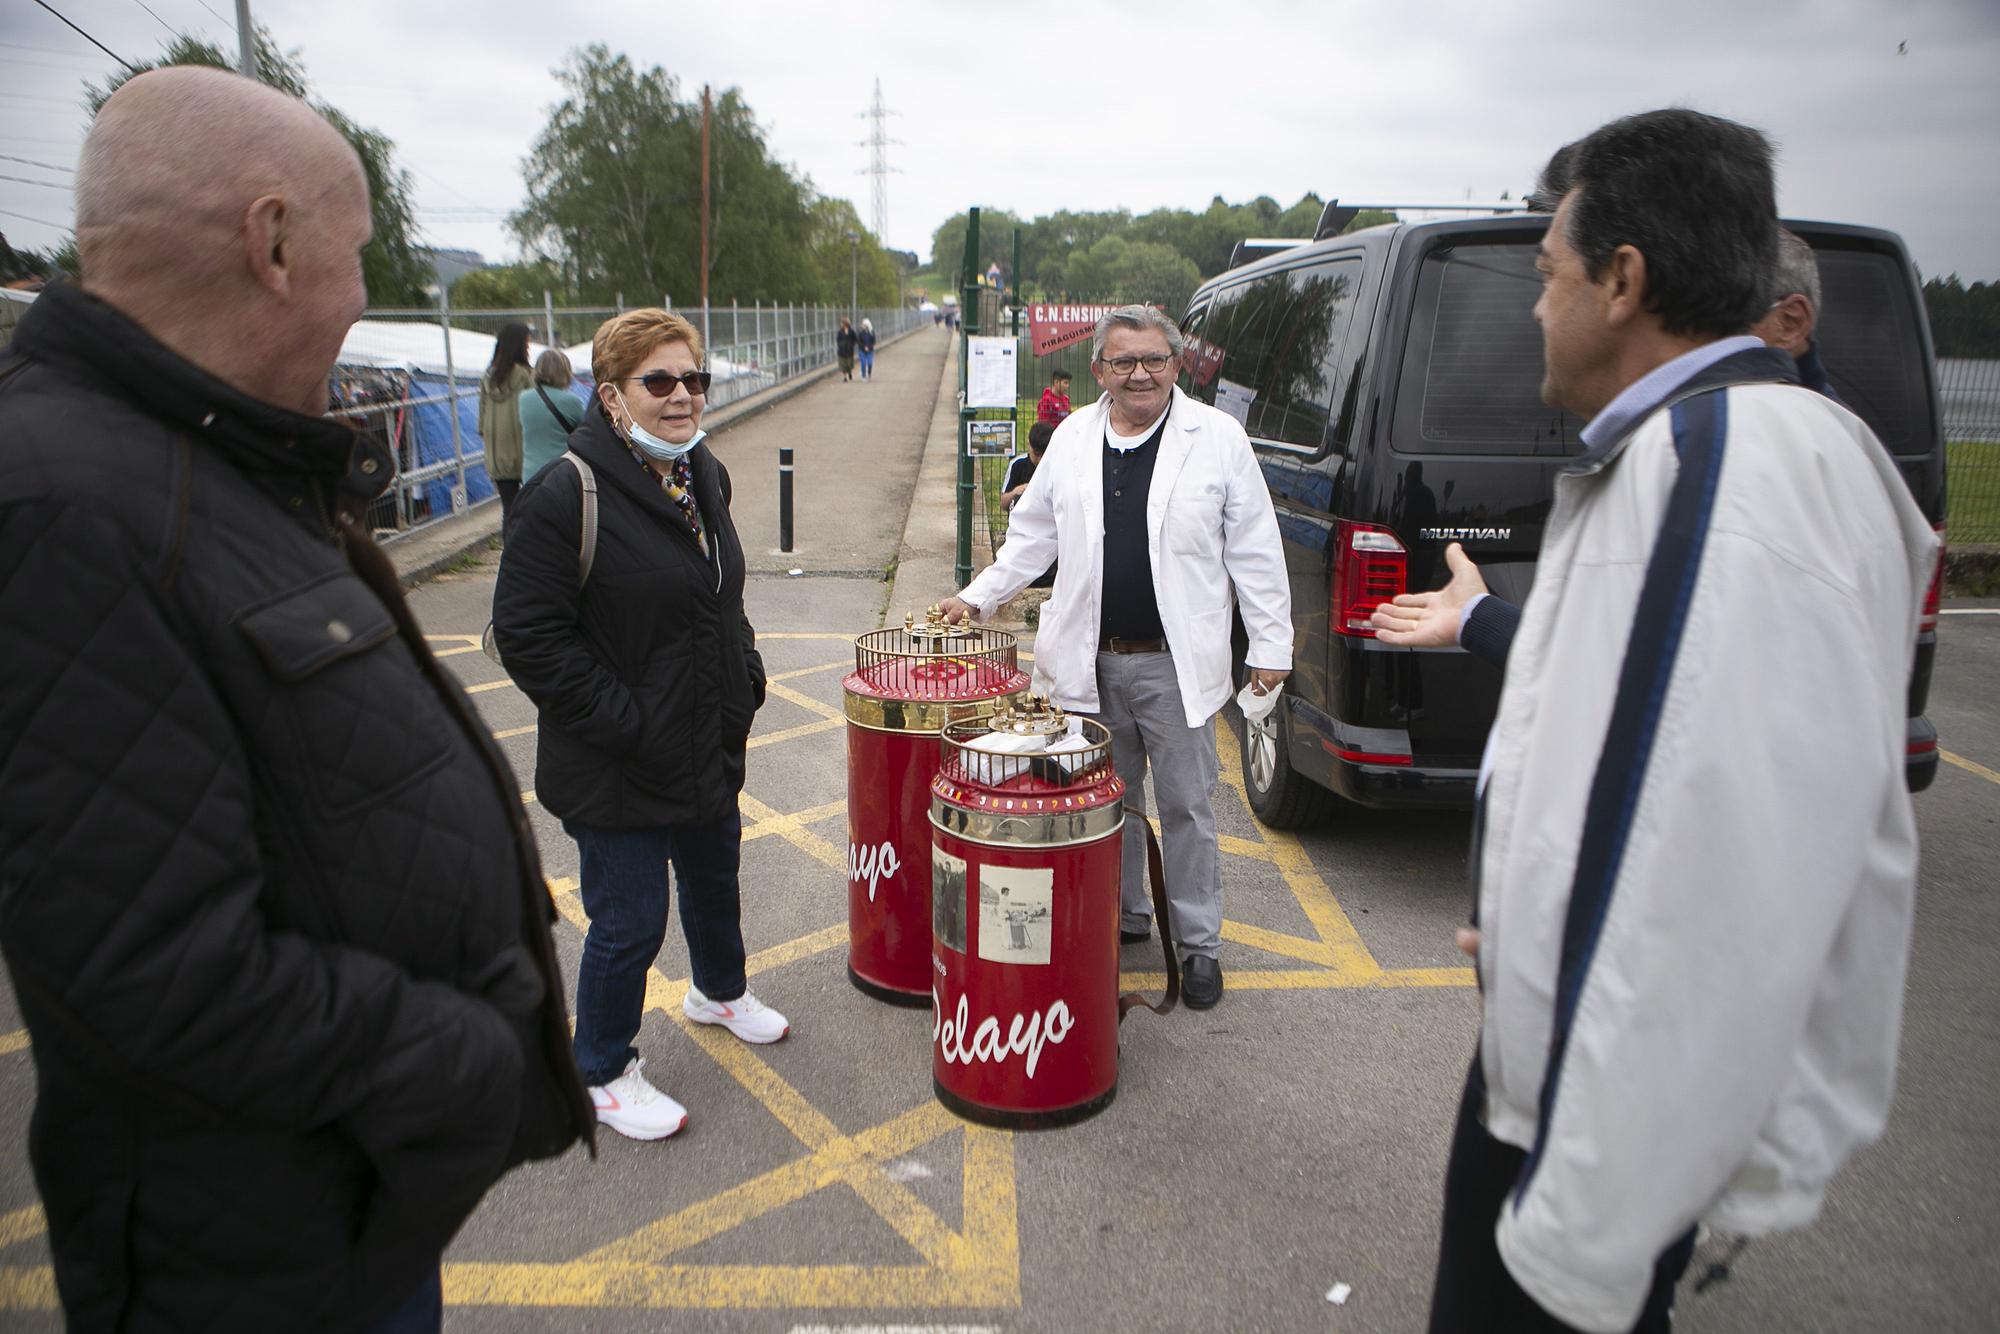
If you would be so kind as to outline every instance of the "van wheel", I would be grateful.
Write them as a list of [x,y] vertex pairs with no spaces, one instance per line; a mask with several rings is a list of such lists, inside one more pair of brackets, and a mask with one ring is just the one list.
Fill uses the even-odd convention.
[[1334,794],[1293,770],[1289,758],[1289,709],[1282,703],[1263,719],[1253,722],[1238,716],[1239,749],[1246,793],[1252,812],[1262,824],[1275,829],[1295,829],[1324,822],[1333,812],[1336,802]]

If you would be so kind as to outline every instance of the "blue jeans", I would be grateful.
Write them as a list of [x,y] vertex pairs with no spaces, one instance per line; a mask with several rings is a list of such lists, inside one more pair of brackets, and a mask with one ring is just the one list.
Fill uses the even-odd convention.
[[371,1329],[370,1334],[437,1334],[441,1330],[442,1308],[441,1275],[435,1268],[428,1278],[408,1300]]
[[648,973],[664,941],[669,902],[669,867],[681,888],[680,920],[688,947],[694,984],[709,999],[732,1002],[746,992],[745,954],[740,927],[740,815],[734,808],[715,822],[640,831],[603,831],[566,821],[563,828],[579,845],[581,901],[590,919],[578,973],[573,1051],[585,1083],[596,1087],[618,1077],[638,1051],[632,1044],[641,1024]]
[[875,354],[873,350],[864,349],[859,351],[859,359],[861,374],[864,379],[870,378]]

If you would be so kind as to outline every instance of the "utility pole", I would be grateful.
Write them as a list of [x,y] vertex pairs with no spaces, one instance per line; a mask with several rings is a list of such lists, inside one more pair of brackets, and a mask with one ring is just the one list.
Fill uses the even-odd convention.
[[259,77],[255,54],[254,31],[250,14],[249,0],[236,0],[236,11],[239,42],[239,71],[243,76],[256,81]]
[[704,85],[702,100],[701,146],[701,178],[699,299],[702,310],[704,348],[709,344],[709,289],[710,255],[709,224],[711,203],[710,180],[710,143],[711,99],[709,86]]

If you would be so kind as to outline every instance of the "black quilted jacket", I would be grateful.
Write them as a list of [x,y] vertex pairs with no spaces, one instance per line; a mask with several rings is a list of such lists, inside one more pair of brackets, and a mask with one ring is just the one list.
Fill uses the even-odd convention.
[[683,513],[633,457],[594,401],[569,446],[593,468],[599,497],[599,529],[592,573],[578,594],[581,479],[571,466],[546,468],[518,495],[495,591],[494,628],[508,672],[539,710],[536,788],[540,803],[557,816],[599,829],[628,831],[715,821],[734,811],[744,779],[747,736],[765,694],[765,673],[743,605],[746,559],[729,513],[730,484],[726,469],[705,444],[690,453],[695,495],[713,557],[704,556]]
[[589,1133],[589,1105],[571,1061],[547,892],[511,773],[459,689],[428,652],[383,557],[353,518],[389,476],[389,461],[340,426],[254,402],[178,358],[113,309],[75,289],[53,288],[32,307],[0,365],[0,941],[31,1036],[40,1092],[29,1144],[71,1330],[360,1329],[409,1296],[488,1187],[514,1162],[554,1154]]

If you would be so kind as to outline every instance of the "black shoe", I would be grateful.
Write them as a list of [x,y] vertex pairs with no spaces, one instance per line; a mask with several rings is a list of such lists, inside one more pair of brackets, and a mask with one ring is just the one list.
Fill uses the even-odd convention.
[[1121,928],[1119,934],[1121,945],[1131,945],[1143,943],[1150,939],[1152,934],[1150,928],[1131,930]]
[[1205,1010],[1213,1007],[1219,1002],[1224,989],[1221,969],[1218,960],[1205,956],[1190,956],[1182,962],[1181,987],[1181,1001],[1191,1010]]

